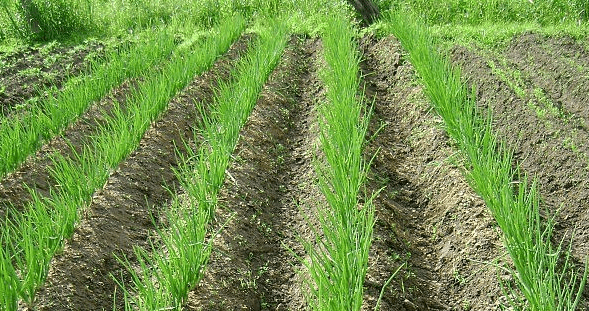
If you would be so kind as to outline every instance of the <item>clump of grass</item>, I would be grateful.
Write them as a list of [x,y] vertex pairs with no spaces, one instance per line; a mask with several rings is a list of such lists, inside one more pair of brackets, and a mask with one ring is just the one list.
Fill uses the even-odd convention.
[[10,311],[17,310],[20,288],[19,287],[18,276],[11,262],[11,255],[9,250],[4,247],[10,238],[5,235],[11,232],[0,232],[0,245],[4,246],[0,248],[0,291],[3,295],[0,295],[0,311]]
[[291,1],[283,0],[273,0],[269,1],[251,0],[230,1],[222,0],[185,1],[177,0],[139,1],[104,0],[0,0],[0,41],[4,38],[19,38],[25,41],[45,41],[55,39],[82,38],[88,36],[97,36],[102,37],[125,32],[137,32],[148,28],[165,25],[181,21],[196,25],[202,29],[209,29],[222,20],[236,13],[240,14],[247,19],[256,16],[274,16],[298,5]]
[[257,44],[239,64],[234,72],[235,82],[230,84],[222,83],[210,116],[203,115],[204,127],[202,131],[203,145],[196,152],[188,147],[189,152],[177,174],[182,186],[186,193],[182,198],[175,197],[166,213],[170,228],[157,230],[162,242],[157,248],[152,245],[153,253],[149,253],[136,247],[135,252],[139,262],[139,270],[134,269],[126,259],[121,259],[131,273],[133,288],[128,288],[119,282],[124,289],[126,300],[126,310],[148,310],[179,309],[187,297],[188,293],[201,279],[211,252],[211,239],[216,235],[209,229],[209,222],[213,219],[217,203],[217,195],[222,185],[230,159],[238,140],[240,131],[254,107],[262,86],[277,63],[286,44],[286,29],[281,23],[273,22],[271,27],[263,31]]
[[477,25],[489,23],[518,23],[534,21],[543,26],[565,23],[579,24],[589,22],[589,2],[582,0],[523,0],[519,1],[505,0],[472,1],[452,0],[437,1],[434,6],[429,0],[405,0],[399,1],[379,0],[381,8],[396,11],[410,11],[429,25],[460,24]]
[[306,296],[311,310],[360,310],[363,299],[363,287],[368,261],[368,253],[372,240],[374,221],[374,209],[370,198],[363,205],[359,202],[368,167],[362,156],[369,116],[358,97],[359,83],[359,57],[356,44],[354,40],[355,32],[348,19],[333,14],[327,19],[328,29],[323,35],[324,55],[327,65],[322,78],[327,90],[327,102],[319,107],[320,141],[325,160],[324,164],[318,163],[316,168],[319,178],[319,185],[329,206],[316,208],[317,218],[320,224],[319,228],[314,230],[314,239],[303,242],[309,258],[303,262],[311,277],[306,280],[308,291]]
[[437,1],[434,6],[429,0],[404,0],[400,1],[378,0],[381,10],[404,11],[419,17],[430,27],[430,35],[443,39],[440,43],[444,50],[449,50],[457,44],[462,45],[481,45],[488,49],[499,50],[509,44],[514,35],[530,32],[538,33],[547,36],[570,36],[582,41],[587,37],[589,21],[589,2],[582,0],[520,0],[516,1],[508,0],[467,1],[455,0],[447,0]]
[[0,4],[4,18],[9,21],[8,25],[14,34],[18,36],[22,39],[46,41],[65,36],[78,32],[85,32],[91,30],[94,26],[92,12],[92,1],[88,0],[54,0],[50,1],[36,0],[1,0]]
[[490,111],[486,118],[482,117],[476,106],[474,91],[469,91],[462,83],[459,70],[454,68],[436,52],[435,45],[423,26],[415,22],[410,14],[394,12],[388,16],[387,23],[388,30],[398,38],[409,53],[411,61],[422,80],[432,104],[444,120],[446,131],[455,141],[465,156],[466,176],[474,190],[483,198],[502,231],[506,248],[513,262],[515,270],[510,270],[516,281],[518,290],[507,293],[519,297],[510,301],[515,309],[525,300],[530,310],[574,310],[578,305],[587,277],[587,265],[583,275],[579,276],[570,261],[570,249],[563,248],[562,242],[555,246],[551,242],[554,224],[551,218],[545,220],[541,218],[540,198],[535,180],[529,182],[527,177],[520,172],[519,168],[514,169],[512,152],[493,134],[491,115]]
[[[67,159],[57,156],[54,160],[53,176],[61,187],[52,191],[49,197],[42,198],[33,191],[33,201],[27,208],[25,213],[16,215],[13,220],[1,228],[7,253],[3,254],[5,262],[0,265],[15,265],[12,269],[7,268],[5,274],[0,275],[0,281],[18,285],[10,288],[13,292],[7,293],[7,297],[18,297],[28,304],[33,302],[36,291],[45,280],[51,259],[57,250],[61,248],[64,240],[72,235],[79,213],[79,208],[87,204],[95,190],[105,184],[109,174],[109,170],[117,166],[130,152],[136,148],[144,133],[150,125],[167,107],[167,102],[197,74],[201,73],[213,64],[218,55],[226,51],[245,26],[245,21],[240,17],[233,17],[219,26],[224,31],[214,30],[197,48],[180,50],[172,56],[171,61],[154,75],[147,78],[134,93],[130,94],[125,114],[121,109],[115,109],[112,117],[106,116],[107,121],[91,145],[87,146],[82,154]],[[10,271],[17,271],[16,275]]]

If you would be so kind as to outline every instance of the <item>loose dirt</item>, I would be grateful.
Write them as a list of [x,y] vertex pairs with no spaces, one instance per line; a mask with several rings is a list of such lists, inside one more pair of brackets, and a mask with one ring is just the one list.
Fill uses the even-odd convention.
[[0,217],[4,217],[9,209],[20,213],[31,199],[30,191],[34,191],[43,197],[49,195],[50,190],[58,185],[50,173],[53,167],[52,156],[60,155],[67,159],[82,153],[84,147],[90,143],[92,136],[98,133],[101,126],[105,124],[107,115],[112,117],[111,113],[116,103],[124,112],[127,95],[137,86],[137,81],[127,81],[109,92],[107,96],[95,103],[61,134],[44,143],[38,151],[27,159],[18,169],[4,176],[0,182]]
[[133,245],[149,249],[148,236],[153,233],[154,227],[151,216],[157,217],[158,211],[170,198],[170,190],[178,188],[178,182],[172,170],[179,164],[176,154],[177,146],[181,151],[185,143],[193,138],[193,128],[198,122],[199,117],[195,107],[195,101],[210,102],[214,95],[214,89],[218,81],[226,80],[233,65],[247,48],[250,36],[245,36],[232,46],[229,52],[214,65],[213,69],[197,78],[179,95],[170,103],[168,109],[159,120],[155,122],[145,134],[138,147],[111,175],[104,187],[95,194],[89,207],[85,208],[85,216],[75,231],[73,237],[67,241],[63,251],[54,257],[45,287],[38,292],[36,310],[109,310],[113,308],[113,302],[116,297],[118,311],[124,309],[121,291],[114,297],[116,284],[111,276],[130,281],[124,267],[112,255],[125,256],[132,262],[136,259],[133,253]]
[[377,218],[366,283],[367,295],[364,310],[372,310],[387,279],[404,264],[385,290],[381,303],[382,310],[495,310],[502,296],[497,280],[497,271],[489,264],[503,252],[493,219],[482,201],[467,184],[460,171],[460,159],[443,129],[443,121],[431,110],[412,66],[408,61],[398,41],[393,36],[379,40],[367,36],[360,42],[364,60],[363,67],[366,83],[366,102],[374,104],[374,113],[371,119],[367,159],[374,155],[368,188],[369,194],[382,189],[375,198]]
[[[577,264],[583,263],[589,254],[589,245],[586,241],[589,237],[589,177],[588,160],[589,151],[587,131],[586,127],[579,123],[576,115],[586,120],[587,112],[585,95],[581,90],[586,83],[586,79],[574,70],[564,74],[568,67],[554,55],[559,49],[549,52],[546,47],[553,48],[559,42],[570,42],[570,40],[547,40],[551,44],[545,45],[546,40],[539,40],[537,35],[528,34],[513,40],[512,44],[505,49],[511,67],[524,72],[523,77],[526,87],[526,96],[521,98],[491,70],[487,63],[489,59],[484,54],[461,47],[457,47],[451,52],[454,63],[462,68],[462,72],[469,84],[477,86],[477,103],[484,110],[491,106],[494,120],[494,128],[498,134],[514,151],[516,162],[527,175],[537,178],[542,200],[541,206],[550,214],[556,214],[555,237],[553,243],[557,244],[564,237],[568,242],[573,232],[572,255]],[[533,90],[538,88],[545,90],[549,101],[556,104],[562,115],[545,115],[537,112],[533,107],[541,107],[542,103],[533,95]],[[587,58],[587,52],[580,48],[577,54]],[[586,309],[589,291],[585,290],[585,305],[580,309]],[[562,48],[570,52],[571,45]],[[574,81],[585,81],[578,84]]]
[[58,47],[48,51],[40,49],[30,49],[23,51],[4,59],[0,59],[0,105],[0,116],[10,115],[17,108],[22,108],[26,106],[26,100],[34,96],[46,96],[40,93],[45,87],[53,86],[59,89],[68,78],[79,74],[89,66],[89,60],[94,59],[103,54],[105,46],[99,42],[89,42],[89,43],[73,47]]
[[254,109],[242,131],[235,152],[234,161],[227,173],[226,181],[220,194],[218,218],[218,223],[226,225],[215,240],[213,254],[202,282],[190,295],[186,310],[303,310],[304,302],[297,273],[300,269],[300,262],[291,251],[303,256],[298,238],[308,239],[310,231],[300,211],[308,209],[319,200],[320,194],[314,185],[313,157],[316,144],[317,134],[313,127],[317,117],[313,109],[321,95],[321,84],[318,78],[314,61],[319,57],[318,50],[321,44],[316,40],[293,36],[290,41],[281,61],[270,76]]

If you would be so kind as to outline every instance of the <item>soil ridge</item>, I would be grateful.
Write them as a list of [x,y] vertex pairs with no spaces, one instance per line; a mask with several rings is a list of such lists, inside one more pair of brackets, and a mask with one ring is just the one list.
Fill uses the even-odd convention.
[[172,100],[167,109],[158,120],[153,123],[142,139],[139,146],[111,175],[104,188],[95,193],[83,219],[61,253],[54,257],[45,286],[37,294],[37,310],[108,310],[113,308],[113,302],[116,297],[116,309],[120,310],[124,309],[124,300],[119,290],[114,298],[116,284],[111,276],[122,277],[126,281],[130,280],[124,267],[114,258],[113,253],[120,257],[125,256],[133,263],[134,257],[133,246],[149,248],[149,236],[154,230],[152,219],[157,219],[158,210],[171,198],[171,192],[179,186],[173,169],[178,166],[177,147],[181,151],[185,143],[193,139],[193,129],[198,123],[199,117],[195,104],[196,99],[209,103],[214,96],[213,88],[220,81],[226,80],[237,59],[243,55],[249,44],[249,36],[242,36],[214,65],[212,69],[196,78],[178,95]]
[[308,238],[309,230],[299,210],[299,204],[310,204],[319,193],[307,187],[313,184],[313,144],[317,136],[309,129],[316,121],[316,116],[312,110],[321,91],[320,83],[312,60],[318,56],[318,40],[298,36],[292,36],[280,61],[265,85],[256,105],[242,131],[234,155],[235,160],[228,170],[227,177],[219,196],[218,224],[223,224],[232,217],[214,242],[213,253],[202,282],[190,295],[186,310],[239,310],[304,310],[304,301],[297,272],[300,264],[288,248],[302,256],[302,248],[297,238]]
[[81,154],[84,147],[90,143],[91,137],[99,131],[101,126],[106,123],[106,116],[112,116],[111,112],[116,104],[124,111],[127,96],[137,87],[137,80],[126,81],[119,86],[111,90],[104,98],[90,106],[74,123],[67,127],[61,135],[56,136],[45,142],[37,152],[20,165],[18,169],[4,176],[0,181],[0,218],[5,218],[9,209],[18,212],[22,212],[24,208],[31,200],[30,190],[34,191],[45,197],[50,195],[50,189],[55,188],[57,183],[50,173],[53,166],[52,155],[59,154],[67,159],[77,154]]
[[68,47],[59,47],[47,53],[43,53],[38,49],[17,53],[20,57],[11,63],[13,56],[9,59],[4,59],[0,60],[8,63],[4,68],[0,68],[0,85],[4,88],[0,90],[0,118],[5,117],[12,117],[11,114],[16,113],[16,107],[25,104],[26,100],[33,96],[42,95],[37,91],[50,86],[59,89],[69,78],[80,74],[89,67],[89,59],[94,59],[100,56],[104,51],[105,46],[99,42],[92,42],[84,46]]
[[382,288],[387,280],[401,265],[405,264],[386,289],[381,304],[382,310],[498,310],[502,295],[497,278],[497,272],[488,264],[503,252],[493,219],[479,196],[470,188],[462,174],[456,150],[443,129],[443,120],[433,112],[414,70],[397,39],[392,36],[380,39],[369,36],[361,39],[362,68],[366,86],[366,103],[373,103],[373,114],[370,122],[366,158],[373,159],[367,187],[368,194],[380,191],[374,200],[377,216],[367,278],[364,310],[373,310]]
[[[572,243],[572,254],[577,266],[582,266],[589,253],[589,246],[586,242],[589,237],[589,216],[586,212],[589,208],[589,171],[586,157],[589,153],[588,146],[579,143],[577,152],[566,143],[571,127],[567,122],[556,120],[548,121],[538,116],[536,112],[528,107],[529,98],[525,99],[519,98],[509,85],[496,76],[488,65],[486,58],[464,47],[455,47],[452,54],[453,63],[460,66],[462,74],[469,84],[477,87],[477,105],[485,112],[487,108],[492,107],[494,130],[514,152],[514,161],[526,175],[537,178],[541,199],[541,207],[546,209],[551,215],[556,213],[553,245],[557,245],[564,238],[567,244],[574,232]],[[587,301],[589,292],[586,288],[585,301],[580,309],[588,308]]]

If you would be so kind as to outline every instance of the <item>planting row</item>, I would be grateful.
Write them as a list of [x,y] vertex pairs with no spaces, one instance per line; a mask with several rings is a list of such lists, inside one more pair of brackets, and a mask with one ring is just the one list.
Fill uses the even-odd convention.
[[[394,13],[389,17],[392,32],[396,34],[410,53],[410,57],[422,78],[428,95],[434,107],[444,120],[446,132],[456,141],[457,147],[464,153],[463,163],[468,180],[487,205],[504,235],[503,241],[510,257],[506,262],[502,262],[500,267],[511,275],[511,280],[500,280],[507,304],[516,308],[521,308],[526,305],[533,310],[574,310],[579,305],[587,275],[586,269],[577,270],[572,263],[568,246],[559,239],[555,243],[552,239],[554,230],[553,211],[543,209],[540,205],[540,194],[535,180],[528,182],[525,172],[521,172],[509,149],[503,141],[497,140],[492,127],[491,115],[482,113],[476,103],[476,93],[470,92],[461,83],[460,73],[450,67],[446,61],[432,51],[432,42],[422,26],[417,25],[398,13]],[[489,109],[491,103],[487,102]]]
[[[53,156],[53,165],[50,172],[59,185],[50,191],[48,197],[44,198],[33,192],[33,201],[26,207],[23,213],[14,213],[4,225],[2,237],[6,248],[3,254],[4,266],[3,281],[7,306],[14,306],[17,295],[29,304],[33,302],[36,290],[43,283],[52,256],[61,246],[64,239],[70,236],[81,212],[80,208],[89,201],[93,192],[104,184],[109,175],[109,170],[114,167],[134,149],[150,124],[165,109],[170,98],[193,78],[195,73],[199,73],[212,64],[218,54],[226,49],[243,27],[243,21],[239,19],[230,19],[223,26],[234,31],[225,32],[222,36],[212,35],[194,49],[186,48],[177,52],[160,72],[140,83],[136,91],[128,99],[124,109],[117,105],[113,107],[112,116],[103,116],[106,120],[90,143],[79,153],[68,159],[59,155]],[[189,68],[184,63],[185,59],[189,61]],[[16,264],[13,270],[11,262]]]
[[[515,38],[502,54],[498,55],[481,50],[467,51],[459,46],[451,54],[455,62],[463,68],[464,75],[476,86],[479,94],[477,105],[484,109],[492,109],[494,127],[514,151],[514,158],[521,166],[521,170],[537,178],[542,208],[545,214],[554,217],[554,243],[561,243],[572,256],[571,260],[579,267],[585,265],[589,253],[585,241],[589,231],[586,214],[589,198],[587,190],[588,160],[586,121],[587,111],[580,105],[584,100],[586,85],[583,69],[574,64],[583,62],[574,59],[588,54],[584,48],[568,39],[552,39],[533,34]],[[587,308],[587,299],[583,298],[580,309]]]
[[76,76],[89,67],[91,62],[96,61],[102,56],[109,47],[97,41],[93,41],[69,48],[56,46],[46,46],[42,48],[23,51],[11,57],[0,57],[0,115],[5,116],[24,109],[38,100],[38,96],[43,96],[41,91],[50,86],[58,90],[69,77]]
[[[125,260],[125,264],[131,274],[133,282],[131,289],[124,287],[125,295],[125,309],[153,310],[165,308],[179,309],[186,301],[189,293],[201,280],[211,252],[211,236],[215,237],[215,232],[209,230],[209,223],[214,219],[217,206],[217,195],[225,177],[225,173],[239,136],[240,130],[250,115],[260,91],[268,76],[280,58],[286,42],[286,28],[280,23],[261,33],[259,40],[242,62],[238,63],[235,73],[236,82],[221,85],[214,104],[210,109],[210,116],[203,114],[203,128],[198,130],[195,135],[201,134],[202,144],[196,151],[191,151],[178,172],[179,178],[185,195],[181,197],[174,197],[171,204],[164,214],[168,228],[158,231],[160,245],[150,252],[143,249],[135,249],[135,254],[139,263],[139,272],[136,271],[129,260]],[[200,106],[200,111],[205,112],[204,106]]]
[[[15,309],[18,298],[30,307],[42,309],[80,309],[94,309],[110,299],[96,299],[96,292],[67,292],[77,280],[86,281],[91,279],[99,288],[106,284],[98,279],[97,275],[108,276],[108,272],[86,265],[84,260],[77,258],[75,266],[70,266],[72,254],[83,254],[75,248],[85,249],[83,257],[96,253],[106,256],[104,263],[114,260],[118,266],[129,268],[131,283],[121,278],[118,284],[136,284],[119,290],[127,308],[152,309],[153,305],[167,306],[185,302],[187,291],[177,294],[180,286],[190,290],[201,277],[180,269],[186,264],[196,265],[190,271],[203,271],[198,262],[206,263],[207,259],[193,260],[195,255],[206,256],[203,246],[211,234],[206,223],[213,219],[215,207],[215,193],[224,179],[225,168],[236,143],[241,125],[233,120],[246,120],[253,105],[235,105],[241,98],[253,104],[259,93],[250,83],[257,83],[259,90],[270,70],[259,72],[264,66],[271,70],[281,54],[281,45],[284,46],[285,32],[262,35],[259,47],[238,68],[236,75],[244,78],[222,88],[209,118],[204,119],[205,130],[202,138],[206,145],[186,160],[178,173],[185,195],[172,201],[172,212],[162,213],[167,229],[159,231],[161,239],[143,242],[147,250],[130,252],[131,244],[127,244],[127,253],[116,255],[116,244],[103,253],[101,240],[93,240],[94,233],[103,232],[103,242],[119,240],[125,236],[125,226],[110,226],[100,221],[107,210],[121,216],[121,211],[115,211],[125,205],[120,199],[129,196],[123,193],[116,200],[100,200],[109,192],[116,197],[116,191],[108,186],[118,177],[125,166],[121,166],[111,175],[108,170],[117,166],[138,141],[134,137],[141,137],[148,121],[158,115],[158,111],[142,114],[141,102],[167,102],[166,96],[150,98],[150,85],[157,85],[157,89],[169,88],[162,84],[163,76],[140,81],[123,103],[114,103],[112,109],[105,115],[97,133],[80,152],[75,152],[69,157],[54,155],[50,174],[56,181],[58,186],[42,196],[32,191],[32,202],[19,212],[11,211],[3,228],[3,243],[6,247],[3,253],[3,292],[7,292],[4,302],[8,309]],[[167,261],[164,256],[185,253],[182,246],[200,245],[187,260]],[[165,282],[166,272],[175,275],[195,275],[197,279],[182,284]],[[82,223],[88,222],[89,226],[99,225],[100,230],[86,230],[85,226],[76,225],[78,214],[84,215]],[[70,233],[75,233],[55,260],[50,260]],[[93,273],[92,277],[82,278],[73,270],[91,269]],[[193,232],[187,226],[203,233],[196,236],[177,236],[178,232]],[[201,240],[193,243],[176,243],[199,236]],[[152,281],[151,273],[156,273],[152,291],[146,289]],[[95,189],[101,188],[107,180],[107,185],[88,201]],[[134,267],[138,264],[146,270],[138,275]],[[36,293],[48,273],[50,280]],[[96,303],[83,302],[82,297],[91,297]],[[174,301],[166,301],[167,293],[173,293]],[[177,282],[183,278],[172,277],[166,280]],[[116,271],[110,270],[110,278],[116,278]],[[215,55],[215,53],[197,53],[190,55]],[[206,113],[210,110],[201,106],[200,113]],[[78,211],[87,201],[91,206]],[[140,146],[129,159],[142,151]],[[173,71],[166,67],[162,72],[168,74]],[[191,170],[195,171],[198,178],[188,174]],[[359,85],[352,83],[353,94]],[[166,266],[174,261],[181,266]],[[113,218],[104,217],[104,221],[113,222]],[[147,133],[141,143],[151,138]],[[248,91],[235,93],[234,88]],[[170,146],[180,142],[171,139]],[[221,164],[218,170],[211,169],[217,164]],[[100,203],[113,205],[101,208]],[[203,216],[194,218],[194,212]],[[68,285],[61,288],[60,281]],[[75,238],[83,233],[85,238]],[[160,247],[164,253],[157,255]],[[243,113],[235,108],[246,109]],[[153,137],[159,141],[163,137]],[[188,213],[178,213],[181,209]],[[47,270],[51,261],[51,271]],[[186,217],[175,218],[180,214]],[[117,293],[113,288],[110,294]]]
[[107,57],[108,60],[91,69],[91,73],[73,81],[61,91],[43,98],[39,104],[27,108],[27,112],[3,120],[0,124],[0,156],[3,160],[0,169],[0,174],[4,175],[16,169],[27,157],[38,149],[44,141],[51,138],[61,132],[90,106],[92,102],[101,98],[113,87],[120,84],[126,79],[154,73],[154,66],[171,53],[175,46],[173,38],[169,33],[170,29],[161,29],[163,30],[145,35],[143,43],[132,47],[128,52],[120,54],[116,52]]

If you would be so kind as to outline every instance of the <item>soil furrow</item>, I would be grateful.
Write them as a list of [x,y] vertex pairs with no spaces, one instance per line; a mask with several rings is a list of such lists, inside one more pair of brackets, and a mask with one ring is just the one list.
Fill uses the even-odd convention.
[[89,207],[85,209],[85,216],[75,231],[73,237],[67,241],[63,251],[53,259],[45,287],[39,291],[37,309],[42,310],[109,310],[113,308],[113,299],[116,298],[118,311],[124,309],[121,291],[114,297],[116,286],[111,274],[126,281],[130,280],[123,266],[115,259],[114,254],[120,257],[125,256],[133,263],[133,246],[148,248],[150,232],[154,229],[151,214],[156,220],[158,211],[171,197],[170,190],[177,188],[178,182],[173,170],[178,164],[176,148],[183,149],[184,143],[193,139],[193,129],[198,123],[199,116],[195,107],[195,101],[210,102],[214,95],[214,88],[219,81],[227,80],[232,67],[249,45],[250,36],[242,36],[221,59],[217,61],[211,70],[198,77],[174,99],[160,119],[152,124],[142,139],[139,146],[111,175],[104,187],[95,194]]
[[42,146],[34,155],[29,157],[17,170],[5,176],[0,182],[0,217],[4,218],[7,211],[12,208],[16,211],[22,211],[31,198],[29,189],[37,192],[43,196],[49,195],[49,190],[56,187],[56,182],[50,173],[53,166],[51,157],[56,154],[60,154],[66,158],[74,156],[74,151],[79,154],[90,141],[93,135],[99,132],[100,126],[105,124],[106,118],[115,106],[115,102],[124,110],[127,95],[136,87],[137,81],[127,81],[110,91],[108,95],[98,102],[94,104],[74,123],[67,128],[64,133],[51,139]]
[[360,42],[364,61],[362,65],[365,76],[367,103],[374,101],[374,110],[368,134],[376,135],[368,144],[366,152],[368,159],[374,155],[368,185],[368,193],[383,189],[374,199],[377,216],[366,284],[365,310],[373,310],[382,288],[387,280],[402,264],[406,264],[387,287],[381,302],[381,310],[497,310],[502,299],[496,270],[489,264],[503,252],[495,227],[495,223],[484,203],[468,185],[456,163],[461,160],[443,128],[441,118],[433,113],[412,66],[406,59],[399,42],[392,36],[378,40],[367,36]]
[[462,73],[469,83],[477,88],[477,101],[480,108],[493,107],[494,129],[498,134],[514,151],[515,161],[525,173],[538,179],[543,208],[553,214],[557,212],[554,243],[558,243],[564,237],[570,237],[574,230],[572,253],[577,263],[584,262],[589,253],[589,246],[586,242],[589,237],[589,216],[586,212],[589,208],[589,173],[587,159],[589,153],[584,144],[579,144],[574,148],[567,142],[571,129],[569,124],[558,120],[549,122],[539,117],[532,109],[528,108],[526,100],[519,98],[509,86],[494,75],[483,57],[462,47],[456,47],[452,54],[454,63],[461,67]]
[[297,271],[300,262],[287,250],[292,250],[299,255],[303,255],[302,247],[296,239],[309,237],[309,229],[298,209],[307,209],[310,204],[315,204],[320,194],[314,185],[313,156],[317,135],[312,128],[317,119],[313,109],[322,89],[312,60],[317,57],[318,41],[294,36],[290,41],[280,62],[269,78],[255,107],[241,133],[235,152],[234,159],[220,194],[217,225],[226,224],[214,241],[213,252],[202,282],[190,295],[186,310],[303,310],[304,303]]
[[44,94],[38,94],[38,90],[43,90],[44,87],[53,86],[59,89],[69,77],[78,75],[88,67],[87,57],[94,58],[104,52],[104,46],[100,43],[89,43],[88,45],[69,48],[57,48],[49,52],[43,52],[39,50],[35,50],[19,53],[22,56],[13,63],[0,69],[0,116],[6,116],[12,113],[16,107],[24,105],[27,99],[31,97]]

